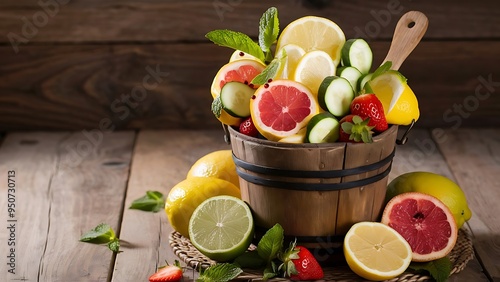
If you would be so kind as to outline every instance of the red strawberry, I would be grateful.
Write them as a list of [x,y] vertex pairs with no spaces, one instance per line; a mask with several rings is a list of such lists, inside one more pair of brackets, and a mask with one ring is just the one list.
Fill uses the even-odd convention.
[[362,95],[355,97],[351,103],[350,108],[351,114],[358,115],[363,118],[369,117],[370,119],[369,126],[374,126],[374,131],[379,133],[385,131],[388,127],[384,112],[383,106],[379,99],[377,98],[375,94],[362,94]]
[[282,266],[281,266],[284,270],[286,276],[290,277],[291,280],[313,280],[322,279],[324,276],[323,270],[317,261],[308,249],[302,246],[296,246],[296,242],[291,242],[289,249],[286,250],[281,258],[283,262]]
[[339,123],[341,127],[340,132],[339,142],[358,142],[371,143],[372,139],[373,131],[372,133],[373,126],[369,126],[370,117],[364,119],[356,115],[351,114],[342,118]]
[[176,261],[174,265],[167,265],[161,268],[155,273],[149,277],[149,281],[152,282],[176,282],[181,280],[183,276],[183,271],[178,261]]
[[259,136],[258,135],[258,131],[255,126],[251,117],[247,117],[240,125],[239,128],[239,132],[248,136],[255,137]]

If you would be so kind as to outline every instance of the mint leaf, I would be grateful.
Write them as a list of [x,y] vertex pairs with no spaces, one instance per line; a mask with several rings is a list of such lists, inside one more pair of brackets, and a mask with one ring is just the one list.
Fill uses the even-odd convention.
[[116,239],[114,230],[107,224],[103,223],[101,223],[93,229],[82,235],[80,239],[81,242],[85,242],[97,244],[105,244],[110,242]]
[[234,260],[234,263],[238,265],[242,268],[246,268],[257,269],[265,265],[266,261],[262,258],[259,255],[257,251],[249,251],[251,252],[246,252],[239,256]]
[[228,47],[237,50],[239,50],[256,57],[263,62],[265,61],[265,57],[264,53],[258,44],[251,39],[250,37],[243,33],[229,30],[215,30],[211,31],[204,36],[219,46]]
[[211,266],[202,272],[198,279],[195,281],[204,282],[225,282],[233,280],[243,272],[241,268],[233,264],[227,263],[222,263]]
[[219,94],[213,101],[211,105],[211,109],[215,116],[218,118],[221,116],[222,110],[222,103]]
[[270,48],[277,38],[278,37],[279,29],[278,11],[275,7],[271,7],[263,14],[260,20],[259,25],[259,43],[260,47],[264,53],[270,52]]
[[274,262],[272,260],[270,265],[264,269],[263,276],[263,281],[265,281],[274,277],[278,276],[279,273]]
[[163,209],[165,204],[165,199],[163,194],[157,191],[147,191],[145,196],[142,197],[138,199],[134,200],[129,208],[132,209],[136,209],[144,211],[152,212],[156,213]]
[[269,263],[270,262],[277,257],[277,256],[281,251],[283,246],[284,236],[284,231],[281,225],[277,223],[272,228],[267,231],[261,239],[258,244],[257,249],[259,256]]
[[111,251],[115,252],[119,252],[120,243],[118,238],[115,238],[114,240],[108,243],[108,247]]
[[283,48],[280,56],[272,60],[270,64],[266,66],[266,68],[251,81],[252,84],[257,85],[262,85],[266,83],[271,79],[274,79],[279,70],[284,63],[285,63],[287,55],[285,50]]
[[427,262],[412,262],[409,267],[410,268],[419,272],[423,271],[428,273],[438,282],[442,282],[446,281],[449,277],[451,273],[452,268],[452,264],[448,256],[443,258]]

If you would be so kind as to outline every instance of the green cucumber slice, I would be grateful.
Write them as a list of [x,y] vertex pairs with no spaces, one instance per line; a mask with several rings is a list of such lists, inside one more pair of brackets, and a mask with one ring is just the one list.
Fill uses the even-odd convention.
[[366,93],[372,93],[371,90],[369,92],[365,87],[367,82],[371,80],[373,76],[373,73],[369,73],[364,75],[358,80],[358,89],[365,89]]
[[354,98],[354,92],[352,87],[349,81],[343,77],[335,76],[328,76],[322,82],[318,91],[318,101],[321,107],[325,110],[338,117],[342,117],[349,113],[350,104]]
[[370,70],[372,65],[373,59],[373,55],[370,47],[366,41],[362,39],[348,39],[344,45],[341,52],[341,58],[343,66],[351,66],[356,68],[363,74],[367,74]]
[[341,67],[337,69],[337,75],[346,79],[350,82],[351,86],[353,89],[354,93],[356,93],[361,89],[359,88],[358,87],[358,81],[363,74],[357,69],[358,68],[348,66],[346,67]]
[[223,86],[221,90],[220,97],[222,107],[226,112],[232,116],[236,117],[243,118],[250,116],[250,99],[254,94],[255,90],[247,85],[243,83],[239,82],[228,82]]
[[309,143],[331,143],[335,142],[339,139],[340,133],[340,124],[336,118],[331,114],[327,112],[323,112],[314,116],[308,123],[307,128],[306,136]]

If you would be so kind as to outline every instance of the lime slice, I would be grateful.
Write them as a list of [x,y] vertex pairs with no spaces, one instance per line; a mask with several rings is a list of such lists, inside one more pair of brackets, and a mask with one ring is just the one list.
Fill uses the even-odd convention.
[[235,197],[229,196],[215,196],[204,201],[196,208],[189,222],[189,234],[192,244],[202,253],[211,259],[221,262],[232,260],[245,252],[250,244],[253,237],[253,220],[251,212],[249,208],[245,202]]

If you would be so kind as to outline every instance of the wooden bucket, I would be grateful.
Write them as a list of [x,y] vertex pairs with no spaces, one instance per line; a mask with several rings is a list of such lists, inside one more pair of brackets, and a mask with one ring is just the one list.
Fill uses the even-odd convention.
[[309,247],[322,247],[341,242],[345,234],[354,223],[362,221],[376,221],[380,218],[385,198],[387,184],[395,149],[398,127],[391,125],[388,130],[375,137],[373,143],[289,144],[263,140],[246,136],[229,127],[230,140],[234,159],[240,180],[240,186],[243,200],[249,204],[254,214],[257,234],[268,229],[277,223],[281,224],[286,235]]

